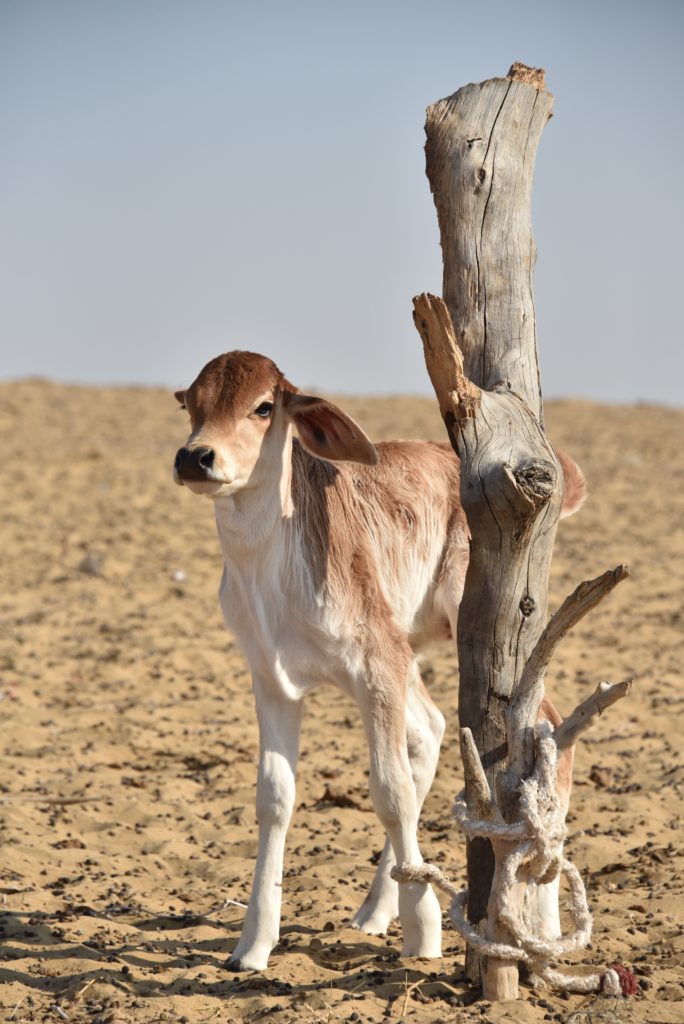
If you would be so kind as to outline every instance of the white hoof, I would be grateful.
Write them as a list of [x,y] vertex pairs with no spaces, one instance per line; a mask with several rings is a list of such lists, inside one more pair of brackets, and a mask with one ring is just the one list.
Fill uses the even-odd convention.
[[391,923],[399,917],[398,900],[398,885],[388,878],[383,879],[383,885],[377,885],[377,879],[361,906],[352,919],[351,927],[369,934],[378,935],[385,934]]
[[396,913],[394,915],[371,908],[361,907],[350,922],[350,926],[354,929],[372,935],[385,935],[392,921],[398,916]]
[[270,950],[266,950],[255,948],[241,952],[238,945],[235,951],[225,963],[225,967],[229,970],[235,972],[248,971],[259,972],[267,969]]
[[401,955],[405,957],[430,958],[442,958],[441,943],[441,936],[437,937],[424,937],[417,941],[405,941],[402,947]]

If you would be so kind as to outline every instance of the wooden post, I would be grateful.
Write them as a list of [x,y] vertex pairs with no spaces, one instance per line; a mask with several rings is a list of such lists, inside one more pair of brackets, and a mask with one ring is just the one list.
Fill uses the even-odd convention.
[[[531,187],[536,149],[552,105],[541,71],[514,64],[507,77],[469,86],[427,109],[427,171],[437,208],[443,253],[445,301],[423,293],[414,300],[414,320],[423,340],[426,363],[451,442],[461,461],[461,499],[471,534],[471,551],[457,630],[460,675],[459,710],[467,808],[481,822],[518,822],[520,783],[531,775],[535,757],[535,733],[547,666],[562,637],[630,573],[624,564],[578,586],[547,623],[548,579],[556,527],[562,501],[563,479],[560,464],[544,433],[531,278],[536,255],[530,224]],[[485,838],[473,839],[468,848],[468,918],[480,934],[497,942],[499,957],[524,948],[542,974],[559,984],[587,991],[588,979],[565,978],[539,957],[552,955],[554,947],[528,931],[522,909],[528,872],[515,857],[517,839],[497,840],[495,852]],[[599,714],[629,692],[631,680],[611,686],[604,683],[557,728],[554,737],[558,752],[573,744]],[[465,966],[470,979],[482,978],[484,998],[494,1001],[518,998],[518,961],[478,957],[469,948]],[[577,922],[577,941],[588,941],[586,902]],[[589,982],[598,990],[607,982],[603,974],[594,974]],[[616,974],[609,984],[622,986]]]
[[[467,86],[427,109],[427,173],[437,209],[444,263],[443,294],[455,329],[450,335],[437,301],[425,295],[417,298],[414,318],[424,341],[426,360],[449,435],[461,461],[461,498],[472,534],[471,552],[458,628],[460,725],[472,731],[491,791],[506,821],[516,819],[518,781],[534,766],[531,744],[524,745],[525,757],[510,771],[506,727],[509,708],[524,667],[546,623],[549,568],[562,495],[562,476],[556,456],[544,434],[532,283],[536,255],[530,220],[531,189],[536,151],[542,131],[551,114],[553,99],[544,89],[544,72],[514,64],[507,77]],[[489,842],[475,838],[468,848],[469,920],[483,929],[495,865]],[[518,963],[491,959],[482,966],[484,998],[496,1000],[517,998]],[[526,702],[522,732],[533,733],[540,697]],[[510,938],[491,913],[484,934],[505,942]],[[466,966],[471,977],[476,967],[470,955]]]

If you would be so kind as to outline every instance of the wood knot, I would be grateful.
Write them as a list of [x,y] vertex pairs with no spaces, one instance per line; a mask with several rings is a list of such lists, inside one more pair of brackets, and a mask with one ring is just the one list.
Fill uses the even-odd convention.
[[529,594],[525,594],[521,600],[519,606],[521,612],[524,617],[529,617],[536,608],[536,604],[533,598]]
[[545,460],[532,458],[520,464],[512,471],[518,487],[533,505],[537,507],[547,502],[553,494],[557,484],[557,476],[555,468],[551,462]]

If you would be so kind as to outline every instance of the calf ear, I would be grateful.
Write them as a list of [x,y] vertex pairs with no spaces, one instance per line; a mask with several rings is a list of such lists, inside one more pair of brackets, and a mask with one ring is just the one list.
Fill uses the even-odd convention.
[[583,473],[575,461],[564,451],[556,449],[556,455],[562,468],[564,479],[564,494],[559,518],[564,518],[573,514],[581,508],[587,498],[587,486]]
[[179,403],[181,408],[185,408],[185,400],[186,390],[179,390],[174,392],[174,396]]
[[285,391],[284,396],[284,405],[286,414],[296,427],[302,444],[313,455],[331,461],[351,461],[369,465],[376,465],[378,458],[375,447],[358,425],[335,405],[321,398]]

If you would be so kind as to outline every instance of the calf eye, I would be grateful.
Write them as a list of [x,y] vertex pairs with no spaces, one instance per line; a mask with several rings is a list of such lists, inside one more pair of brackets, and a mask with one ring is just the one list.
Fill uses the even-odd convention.
[[273,403],[267,401],[262,403],[254,410],[254,414],[262,418],[266,418],[270,415],[273,408]]

